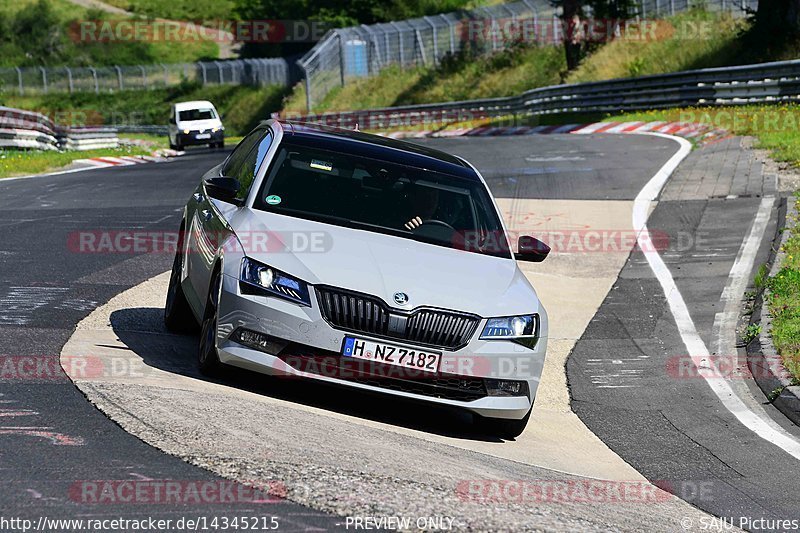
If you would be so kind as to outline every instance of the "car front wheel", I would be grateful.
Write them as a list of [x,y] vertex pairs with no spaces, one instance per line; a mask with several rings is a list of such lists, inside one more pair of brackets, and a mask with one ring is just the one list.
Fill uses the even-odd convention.
[[192,333],[197,331],[198,325],[187,300],[181,284],[181,279],[183,259],[182,247],[179,243],[174,260],[168,288],[164,312],[164,321],[166,326],[169,331],[177,333]]
[[218,317],[218,308],[219,296],[221,285],[221,274],[217,273],[212,281],[205,312],[205,316],[202,324],[199,349],[198,354],[198,366],[201,373],[207,376],[213,376],[220,370],[221,364],[218,354],[216,344]]

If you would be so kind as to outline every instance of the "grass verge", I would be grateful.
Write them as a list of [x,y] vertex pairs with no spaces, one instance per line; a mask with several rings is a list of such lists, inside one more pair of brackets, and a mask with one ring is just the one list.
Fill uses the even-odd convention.
[[734,135],[753,136],[758,140],[758,147],[769,150],[773,159],[796,167],[800,167],[800,105],[749,105],[736,107],[692,108],[665,110],[657,110],[635,113],[627,113],[607,116],[612,120],[625,121],[667,121],[700,123],[726,130]]
[[[768,280],[767,285],[770,291],[770,295],[766,303],[773,318],[771,334],[775,346],[783,361],[785,367],[794,377],[795,383],[800,383],[800,234],[794,232],[800,221],[795,215],[794,220],[787,220],[787,225],[791,227],[792,234],[786,241],[781,250],[784,254],[781,268],[776,275]],[[796,206],[800,198],[800,194],[796,194],[794,199]]]
[[147,155],[152,151],[144,148],[134,146],[115,149],[103,149],[84,151],[68,151],[64,152],[48,151],[0,151],[0,179],[4,178],[44,173],[65,167],[75,160],[95,157],[133,155]]

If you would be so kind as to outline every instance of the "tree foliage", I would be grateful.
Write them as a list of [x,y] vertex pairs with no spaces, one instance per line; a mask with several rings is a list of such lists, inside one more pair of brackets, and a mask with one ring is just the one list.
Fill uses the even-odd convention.
[[[339,0],[237,0],[236,15],[243,20],[289,20],[321,22],[330,27],[342,27],[406,19],[458,10],[471,4],[470,0],[350,0],[346,2]],[[246,43],[242,50],[243,56],[277,56],[303,52],[309,48],[312,43],[285,44],[264,44]]]

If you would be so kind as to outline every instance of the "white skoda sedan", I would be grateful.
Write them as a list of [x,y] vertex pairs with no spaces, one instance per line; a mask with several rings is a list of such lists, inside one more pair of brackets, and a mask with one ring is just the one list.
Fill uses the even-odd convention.
[[361,133],[272,121],[265,122],[248,135],[222,164],[209,170],[185,207],[165,310],[166,325],[175,332],[202,327],[198,363],[203,373],[211,373],[226,364],[272,375],[300,377],[468,410],[484,426],[503,438],[516,438],[528,424],[546,353],[548,316],[516,261],[543,261],[550,248],[532,237],[520,237],[515,254],[493,198],[479,172],[463,159],[418,145]]

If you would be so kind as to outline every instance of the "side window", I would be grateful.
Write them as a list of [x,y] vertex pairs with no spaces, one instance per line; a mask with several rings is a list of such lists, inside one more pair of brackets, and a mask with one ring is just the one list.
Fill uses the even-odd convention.
[[243,201],[247,196],[252,186],[256,173],[273,141],[273,132],[268,129],[264,130],[260,129],[251,133],[236,148],[223,168],[222,174],[229,177],[235,178],[239,181],[241,186],[237,198]]

